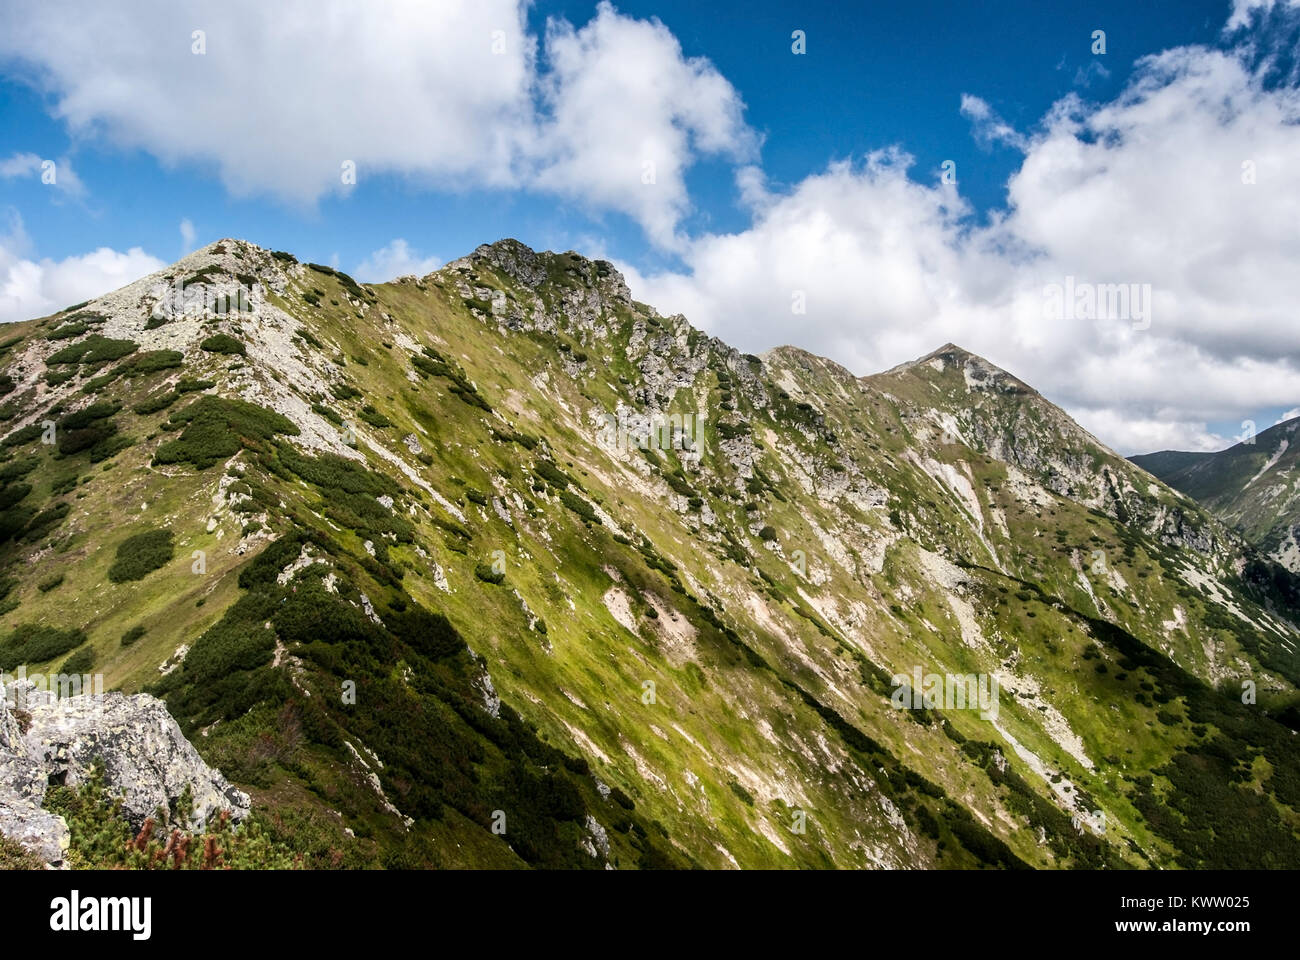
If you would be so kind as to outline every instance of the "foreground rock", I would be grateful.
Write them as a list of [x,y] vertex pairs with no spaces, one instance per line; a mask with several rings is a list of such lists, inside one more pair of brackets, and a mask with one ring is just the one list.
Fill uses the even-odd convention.
[[223,809],[237,822],[249,813],[249,798],[203,761],[160,700],[146,694],[130,696],[119,693],[58,699],[30,687],[11,689],[19,711],[0,695],[0,832],[24,845],[54,867],[63,862],[70,838],[63,818],[42,809],[48,785],[78,786],[86,781],[96,765],[102,766],[105,787],[111,795],[123,798],[123,814],[137,828],[160,808],[175,819],[179,800],[189,788],[193,808],[186,828],[198,830]]

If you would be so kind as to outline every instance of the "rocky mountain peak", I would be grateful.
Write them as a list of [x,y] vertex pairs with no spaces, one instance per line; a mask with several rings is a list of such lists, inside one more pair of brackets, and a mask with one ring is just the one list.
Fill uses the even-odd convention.
[[495,242],[480,245],[469,255],[450,262],[437,273],[458,272],[471,272],[486,266],[527,289],[536,290],[548,282],[569,283],[576,281],[597,289],[619,301],[630,303],[631,299],[624,276],[608,260],[590,259],[573,251],[558,253],[547,251],[538,252],[514,238],[504,238]]
[[961,371],[968,389],[993,389],[1015,393],[1033,393],[1032,388],[1009,372],[976,354],[950,342],[913,362],[903,366],[914,370],[920,367],[928,367],[942,373],[950,369]]

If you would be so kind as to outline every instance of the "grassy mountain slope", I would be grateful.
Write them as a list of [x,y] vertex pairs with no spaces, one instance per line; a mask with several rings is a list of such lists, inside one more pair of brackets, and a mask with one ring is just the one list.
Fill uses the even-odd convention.
[[[109,296],[12,329],[4,343],[3,531],[3,666],[53,670],[71,656],[123,689],[157,691],[208,760],[251,794],[270,835],[323,866],[1095,866],[1299,864],[1300,769],[1285,721],[1300,678],[1288,586],[1245,578],[1250,549],[1200,508],[1107,450],[1020,381],[955,347],[868,379],[791,347],[749,357],[633,299],[610,264],[499,241],[426,277],[375,285],[229,239]],[[996,718],[968,709],[895,710],[893,676],[914,671],[996,675],[1002,690]],[[684,416],[690,438],[642,447],[636,437],[654,414]],[[156,294],[179,279],[191,296],[184,310]],[[1242,681],[1258,687],[1258,703],[1241,703]]]

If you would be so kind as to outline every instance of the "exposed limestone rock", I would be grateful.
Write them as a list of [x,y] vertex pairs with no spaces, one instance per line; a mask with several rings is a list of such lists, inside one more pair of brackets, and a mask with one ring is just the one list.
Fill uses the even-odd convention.
[[66,822],[41,808],[48,785],[57,783],[72,787],[85,783],[95,766],[101,766],[107,792],[122,798],[124,814],[135,828],[160,809],[175,817],[178,803],[188,787],[193,805],[188,829],[201,829],[220,811],[228,811],[236,822],[249,815],[249,798],[203,761],[160,700],[146,694],[130,696],[119,693],[58,698],[27,683],[9,688],[21,712],[0,696],[0,832],[28,847],[50,865],[60,865],[70,842]]

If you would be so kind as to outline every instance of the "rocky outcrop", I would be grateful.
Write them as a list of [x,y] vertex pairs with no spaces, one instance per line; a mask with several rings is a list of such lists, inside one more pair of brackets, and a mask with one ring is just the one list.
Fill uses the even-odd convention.
[[[614,312],[628,310],[632,305],[631,295],[623,276],[606,260],[589,260],[574,253],[540,253],[515,240],[507,239],[478,246],[472,254],[451,262],[432,275],[439,284],[450,283],[477,317],[491,316],[508,329],[557,333],[557,318],[563,317],[570,332],[590,335],[600,341],[609,335],[609,322]],[[491,271],[516,289],[500,290],[481,274]],[[546,286],[546,298],[538,293]]]
[[23,844],[51,865],[61,865],[69,843],[68,827],[62,818],[42,809],[47,788],[55,783],[74,787],[85,782],[97,766],[102,768],[104,785],[110,794],[122,798],[122,812],[136,828],[159,810],[176,823],[178,803],[188,790],[191,802],[189,822],[177,824],[196,831],[224,809],[237,822],[249,814],[249,798],[203,761],[160,700],[145,694],[130,696],[119,693],[58,698],[50,693],[15,684],[8,691],[15,705],[0,695],[0,833]]

